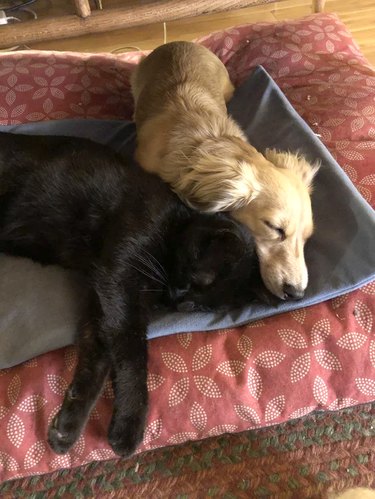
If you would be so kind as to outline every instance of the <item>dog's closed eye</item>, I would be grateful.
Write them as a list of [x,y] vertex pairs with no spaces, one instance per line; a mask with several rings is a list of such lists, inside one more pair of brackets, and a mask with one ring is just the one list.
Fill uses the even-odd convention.
[[280,227],[278,227],[274,225],[270,222],[266,220],[263,221],[263,222],[267,227],[276,232],[281,240],[282,241],[284,241],[286,238],[286,234],[284,229]]

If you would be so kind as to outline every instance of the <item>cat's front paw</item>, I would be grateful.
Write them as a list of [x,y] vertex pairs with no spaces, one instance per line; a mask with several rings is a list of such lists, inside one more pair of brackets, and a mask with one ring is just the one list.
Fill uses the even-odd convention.
[[79,438],[80,429],[73,428],[70,421],[66,421],[66,415],[65,417],[61,410],[53,419],[48,431],[48,442],[53,451],[58,454],[66,454]]
[[135,416],[123,418],[113,418],[111,422],[108,434],[108,441],[115,453],[123,457],[128,457],[132,455],[142,441],[145,424],[145,417],[143,416]]

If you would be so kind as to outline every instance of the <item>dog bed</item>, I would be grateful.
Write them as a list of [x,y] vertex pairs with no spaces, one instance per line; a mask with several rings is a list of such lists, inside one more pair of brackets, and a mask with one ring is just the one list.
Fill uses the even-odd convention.
[[[148,329],[148,338],[177,333],[228,328],[242,325],[286,311],[291,311],[336,297],[371,282],[375,277],[375,214],[322,144],[289,104],[279,89],[262,67],[258,67],[244,83],[238,87],[234,97],[229,104],[229,110],[248,135],[250,142],[263,151],[268,147],[301,152],[313,162],[320,160],[321,166],[315,180],[312,198],[315,226],[315,231],[306,248],[306,261],[309,272],[309,285],[303,300],[280,302],[276,305],[252,303],[243,308],[225,313],[159,313],[153,319]],[[80,297],[86,294],[80,289],[76,276],[57,267],[44,267],[29,260],[2,255],[0,259],[0,272],[3,276],[0,285],[0,368],[10,367],[35,356],[74,343],[81,302]],[[135,147],[135,125],[127,122],[110,120],[75,120],[44,121],[35,123],[0,127],[0,131],[4,130],[22,134],[45,134],[78,136],[92,139],[109,145],[128,159],[133,156]],[[269,130],[269,116],[273,117],[275,129],[270,137]]]
[[[372,338],[375,284],[369,283],[359,290],[320,304],[260,320],[247,326],[214,332],[186,333],[155,339],[150,342],[149,385],[151,408],[142,450],[223,433],[269,425],[302,416],[315,409],[335,409],[375,399],[375,342]],[[374,119],[375,74],[361,54],[342,23],[334,15],[317,15],[295,22],[243,26],[205,37],[201,42],[216,52],[227,66],[234,82],[239,86],[257,64],[262,64],[279,85],[297,110],[323,140],[368,203],[373,203],[375,146]],[[57,410],[72,373],[76,359],[74,347],[70,347],[43,355],[14,368],[0,371],[0,425],[3,437],[0,447],[1,480],[24,475],[41,473],[114,456],[105,439],[111,407],[112,393],[109,382],[91,417],[86,431],[69,454],[56,457],[46,444],[46,427]],[[127,70],[139,59],[139,54],[127,54],[120,57],[30,52],[25,54],[4,54],[0,69],[2,98],[0,116],[5,125],[48,119],[89,118],[129,119],[132,113]]]

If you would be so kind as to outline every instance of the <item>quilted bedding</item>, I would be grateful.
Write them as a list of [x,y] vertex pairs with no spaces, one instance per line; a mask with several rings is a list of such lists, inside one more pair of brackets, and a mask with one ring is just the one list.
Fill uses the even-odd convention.
[[[321,304],[272,317],[240,328],[212,332],[182,333],[150,341],[149,375],[150,411],[142,450],[183,442],[187,440],[274,424],[304,415],[316,409],[336,409],[375,399],[374,282],[359,290]],[[320,14],[297,21],[272,24],[246,25],[210,35],[199,41],[215,52],[225,63],[235,84],[241,83],[255,65],[262,64],[279,85],[298,112],[321,138],[365,199],[373,206],[375,197],[375,73],[362,55],[346,29],[336,16]],[[64,456],[55,456],[46,443],[46,428],[61,403],[63,394],[71,378],[76,360],[75,348],[69,347],[36,358],[17,367],[0,371],[0,476],[1,480],[75,466],[95,460],[113,458],[114,454],[106,442],[106,431],[110,416],[113,394],[109,382],[92,414],[85,432],[70,453]],[[139,52],[117,56],[27,52],[2,55],[0,62],[0,123],[5,124],[68,118],[130,118],[132,113],[128,79],[129,69],[139,61]]]

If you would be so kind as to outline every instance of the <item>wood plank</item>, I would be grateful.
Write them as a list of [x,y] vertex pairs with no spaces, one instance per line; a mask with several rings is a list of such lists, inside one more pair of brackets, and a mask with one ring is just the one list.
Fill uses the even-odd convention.
[[204,36],[213,31],[217,31],[234,26],[242,24],[261,22],[274,22],[275,18],[269,8],[265,9],[264,6],[257,6],[226,13],[225,16],[216,14],[209,14],[192,19],[183,19],[167,23],[167,41],[184,40],[192,40],[196,38]]
[[[163,23],[150,25],[114,31],[109,33],[100,33],[67,39],[33,43],[29,46],[34,49],[49,50],[72,50],[86,52],[101,52],[106,51],[111,52],[119,47],[132,46],[137,47],[143,50],[152,49],[163,43]],[[274,22],[275,19],[270,10],[270,3],[252,7],[247,7],[223,13],[208,14],[167,23],[167,41],[180,40],[191,40],[205,35],[210,32],[219,30],[236,25],[255,22]]]
[[[167,41],[182,39],[191,39],[202,36],[210,32],[220,30],[234,25],[264,21],[276,21],[290,19],[297,19],[311,13],[311,0],[283,0],[275,3],[262,5],[216,14],[209,14],[191,19],[184,19],[167,23]],[[77,38],[33,44],[31,48],[42,49],[67,50],[90,52],[111,51],[122,46],[135,46],[144,49],[151,49],[163,43],[163,24],[157,24],[100,34],[84,36]],[[353,34],[355,39],[370,62],[375,66],[375,15],[374,0],[326,0],[325,12],[336,12],[347,27]],[[69,8],[70,3],[62,0],[54,0],[53,5],[54,11]],[[41,5],[47,4],[47,0],[39,0]],[[119,6],[123,0],[113,0]],[[107,0],[106,5],[111,1]],[[47,10],[43,13],[47,15]]]
[[91,15],[83,19],[73,15],[68,15],[50,19],[39,19],[19,25],[17,23],[3,26],[0,32],[0,47],[5,47],[16,44],[28,44],[33,42],[68,38],[74,36],[111,31],[126,27],[131,27],[160,22],[165,22],[191,16],[196,16],[209,12],[220,12],[236,8],[240,8],[250,4],[253,0],[196,0],[192,2],[187,2],[183,0],[159,0],[150,3],[142,4],[137,2],[127,3],[123,6],[116,9],[108,9],[93,11]]
[[42,50],[75,51],[92,53],[105,52],[111,52],[121,50],[126,51],[126,47],[133,50],[148,50],[163,44],[164,36],[163,24],[159,23],[157,24],[149,25],[113,31],[112,32],[92,34],[81,37],[74,37],[67,39],[41,42],[37,42],[29,45],[31,49]]

